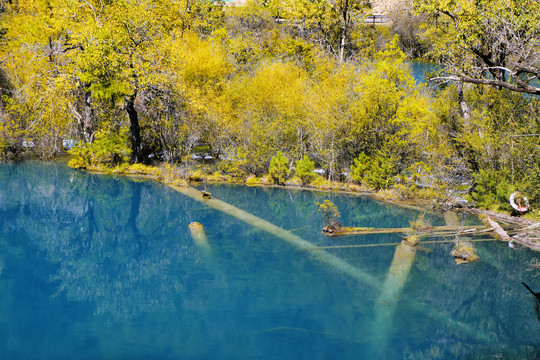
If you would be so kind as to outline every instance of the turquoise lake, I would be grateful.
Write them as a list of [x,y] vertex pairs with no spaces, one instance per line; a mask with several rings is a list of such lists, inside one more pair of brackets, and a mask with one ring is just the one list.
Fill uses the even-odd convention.
[[[525,359],[537,359],[540,354],[540,322],[535,315],[533,298],[520,283],[524,281],[540,292],[540,272],[529,265],[539,255],[527,249],[510,249],[505,242],[475,242],[480,258],[479,262],[457,266],[450,254],[453,243],[426,244],[412,256],[412,266],[399,281],[399,272],[389,275],[397,245],[322,249],[323,259],[280,238],[157,183],[79,172],[58,163],[26,162],[0,165],[0,359]],[[278,226],[315,245],[326,246],[399,243],[404,234],[384,234],[328,238],[320,233],[323,222],[315,204],[327,198],[337,205],[344,225],[379,227],[407,227],[421,212],[374,201],[368,197],[278,188],[207,185],[213,196]],[[194,221],[203,224],[210,249],[203,248],[194,241],[187,225]],[[432,225],[445,225],[442,214],[425,213]],[[462,225],[480,225],[478,218],[460,213]],[[334,264],[348,264],[357,276]]]

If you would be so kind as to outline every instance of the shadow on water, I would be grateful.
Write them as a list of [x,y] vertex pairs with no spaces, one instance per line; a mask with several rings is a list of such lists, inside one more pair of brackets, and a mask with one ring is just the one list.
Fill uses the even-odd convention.
[[[381,287],[375,289],[336,269],[312,260],[312,255],[259,229],[158,184],[81,173],[53,163],[0,164],[0,323],[0,348],[6,358],[29,359],[146,358],[150,359],[205,358],[256,359],[367,359],[372,340],[384,331],[387,358],[420,359],[502,358],[513,359],[534,358],[539,346],[538,335],[539,325],[532,307],[532,297],[520,283],[539,284],[527,264],[534,256],[529,250],[512,250],[500,243],[478,243],[479,263],[456,267],[449,255],[452,244],[430,244],[431,253],[417,252],[407,277],[399,278],[403,271],[392,272],[397,247],[328,250],[329,254],[370,275]],[[322,221],[314,203],[328,197],[339,207],[344,225],[405,228],[418,212],[381,204],[369,198],[314,192],[228,186],[210,186],[213,196],[286,230],[312,244],[327,245],[399,242],[400,234],[327,238],[321,234]],[[489,341],[481,341],[451,324],[455,320],[489,336]],[[377,330],[374,326],[377,322],[377,304],[392,303],[391,313],[380,312]],[[429,215],[432,225],[444,225],[442,216]],[[189,224],[196,221],[202,224],[203,232],[190,231]],[[438,319],[424,313],[428,308],[438,310]],[[402,284],[399,293],[392,293],[397,287],[383,284]]]

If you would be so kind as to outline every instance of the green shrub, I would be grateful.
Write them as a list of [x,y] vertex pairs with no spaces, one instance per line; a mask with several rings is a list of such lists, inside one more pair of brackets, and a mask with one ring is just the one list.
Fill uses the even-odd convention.
[[153,166],[144,165],[144,164],[135,163],[135,164],[128,165],[124,171],[124,172],[129,174],[150,175],[156,175],[159,169]]
[[293,176],[293,177],[286,181],[285,184],[285,185],[292,186],[301,186],[306,184],[301,178],[297,176]]
[[521,179],[523,183],[520,187],[520,189],[527,197],[529,201],[532,208],[540,208],[540,165],[536,164],[536,165],[530,167],[526,173],[526,175]]
[[205,171],[201,169],[198,169],[194,171],[190,171],[188,175],[188,179],[191,181],[203,181],[206,176],[207,175]]
[[254,175],[252,175],[248,177],[245,182],[245,185],[249,186],[253,186],[262,185],[262,180]]
[[360,184],[367,183],[376,190],[386,189],[394,184],[395,167],[396,161],[394,157],[390,155],[388,151],[380,151],[373,157],[368,157],[364,152],[360,153],[358,157],[354,160],[354,164],[351,166],[350,179]]
[[129,161],[129,156],[132,151],[129,146],[128,133],[128,129],[124,127],[117,131],[102,129],[97,132],[92,143],[84,143],[76,146],[68,152],[76,157],[68,163],[69,166],[77,168],[84,168],[91,165],[103,165],[112,167]]
[[338,210],[337,206],[328,200],[325,200],[321,203],[317,202],[318,210],[322,215],[324,219],[325,223],[325,227],[339,227],[339,222],[340,214]]
[[225,175],[229,175],[233,177],[243,179],[247,177],[248,175],[244,169],[245,165],[245,160],[223,160],[218,163],[218,170],[225,174]]
[[310,160],[308,156],[304,156],[301,160],[296,160],[295,165],[295,174],[301,179],[302,185],[308,184],[314,179],[316,175],[313,171],[315,168],[314,161]]
[[477,207],[493,210],[511,210],[511,208],[508,200],[511,194],[515,191],[515,187],[510,183],[505,175],[501,172],[487,170],[480,170],[478,173],[474,174],[475,186],[473,190],[470,194],[467,199],[475,203]]
[[229,183],[233,182],[233,178],[229,175],[223,174],[222,173],[218,171],[214,171],[213,173],[206,176],[206,181],[211,182]]
[[312,182],[312,186],[313,186],[318,189],[324,190],[328,190],[332,189],[332,183],[324,178],[323,176],[317,175],[316,175],[314,180]]
[[371,165],[371,161],[367,155],[363,152],[361,152],[358,157],[354,159],[354,163],[351,167],[350,176],[351,180],[361,184],[365,181],[365,177],[368,175],[368,171]]
[[396,162],[395,158],[385,151],[379,151],[375,157],[372,161],[369,168],[368,181],[369,185],[376,189],[376,190],[387,189],[394,184],[395,166]]
[[276,155],[272,157],[271,162],[270,160],[269,174],[272,178],[275,184],[280,185],[284,183],[286,178],[288,174],[288,160],[281,151],[278,151]]

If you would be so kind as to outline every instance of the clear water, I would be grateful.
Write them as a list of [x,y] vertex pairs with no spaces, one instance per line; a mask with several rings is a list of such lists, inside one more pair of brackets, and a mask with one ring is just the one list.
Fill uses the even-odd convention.
[[414,79],[417,83],[425,83],[428,79],[428,77],[433,75],[436,72],[441,69],[441,66],[436,64],[432,62],[419,60],[414,60],[409,63],[410,64],[411,74]]
[[[264,231],[204,205],[160,184],[77,172],[60,164],[30,163],[0,165],[0,358],[11,359],[470,359],[535,359],[540,352],[540,323],[534,314],[533,301],[521,281],[540,291],[540,279],[527,263],[536,255],[527,249],[514,250],[499,242],[476,243],[482,261],[457,267],[449,255],[452,244],[426,244],[432,252],[419,251],[392,307],[392,317],[381,323],[380,289],[363,282]],[[340,208],[343,224],[360,226],[405,227],[419,212],[383,204],[364,197],[270,188],[250,188],[234,186],[210,186],[212,195],[273,223],[319,246],[400,242],[400,234],[328,238],[320,234],[322,222],[314,202],[329,198]],[[326,250],[375,278],[383,287],[397,246],[385,246]],[[212,252],[203,252],[195,245],[187,226],[192,221],[203,223]],[[445,224],[441,216],[427,214],[433,225]],[[462,217],[463,224],[479,223],[473,217]]]

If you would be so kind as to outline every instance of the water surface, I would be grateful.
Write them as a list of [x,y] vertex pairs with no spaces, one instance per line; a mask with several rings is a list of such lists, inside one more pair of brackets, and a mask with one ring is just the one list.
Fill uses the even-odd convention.
[[[385,305],[380,302],[381,289],[359,281],[270,234],[191,199],[160,184],[77,172],[59,164],[29,162],[21,164],[0,164],[0,354],[7,359],[368,359],[374,354],[391,359],[534,359],[540,351],[540,323],[535,317],[532,299],[521,284],[522,280],[540,291],[540,280],[528,264],[536,255],[527,249],[513,250],[501,242],[476,243],[481,261],[457,267],[449,255],[453,244],[426,244],[431,252],[419,251],[395,301]],[[322,220],[314,203],[328,198],[338,206],[344,225],[387,227],[406,227],[420,212],[379,203],[369,198],[298,190],[216,185],[209,188],[213,195],[320,246],[399,243],[402,234],[390,234],[329,238],[321,234]],[[382,288],[386,283],[396,246],[332,249],[327,251],[373,277]],[[191,221],[203,223],[212,252],[198,248],[187,228]],[[377,314],[391,305],[392,317],[383,324]],[[441,215],[426,213],[433,226],[445,224]],[[462,224],[479,224],[474,217],[462,216]],[[383,337],[384,349],[378,348]]]

